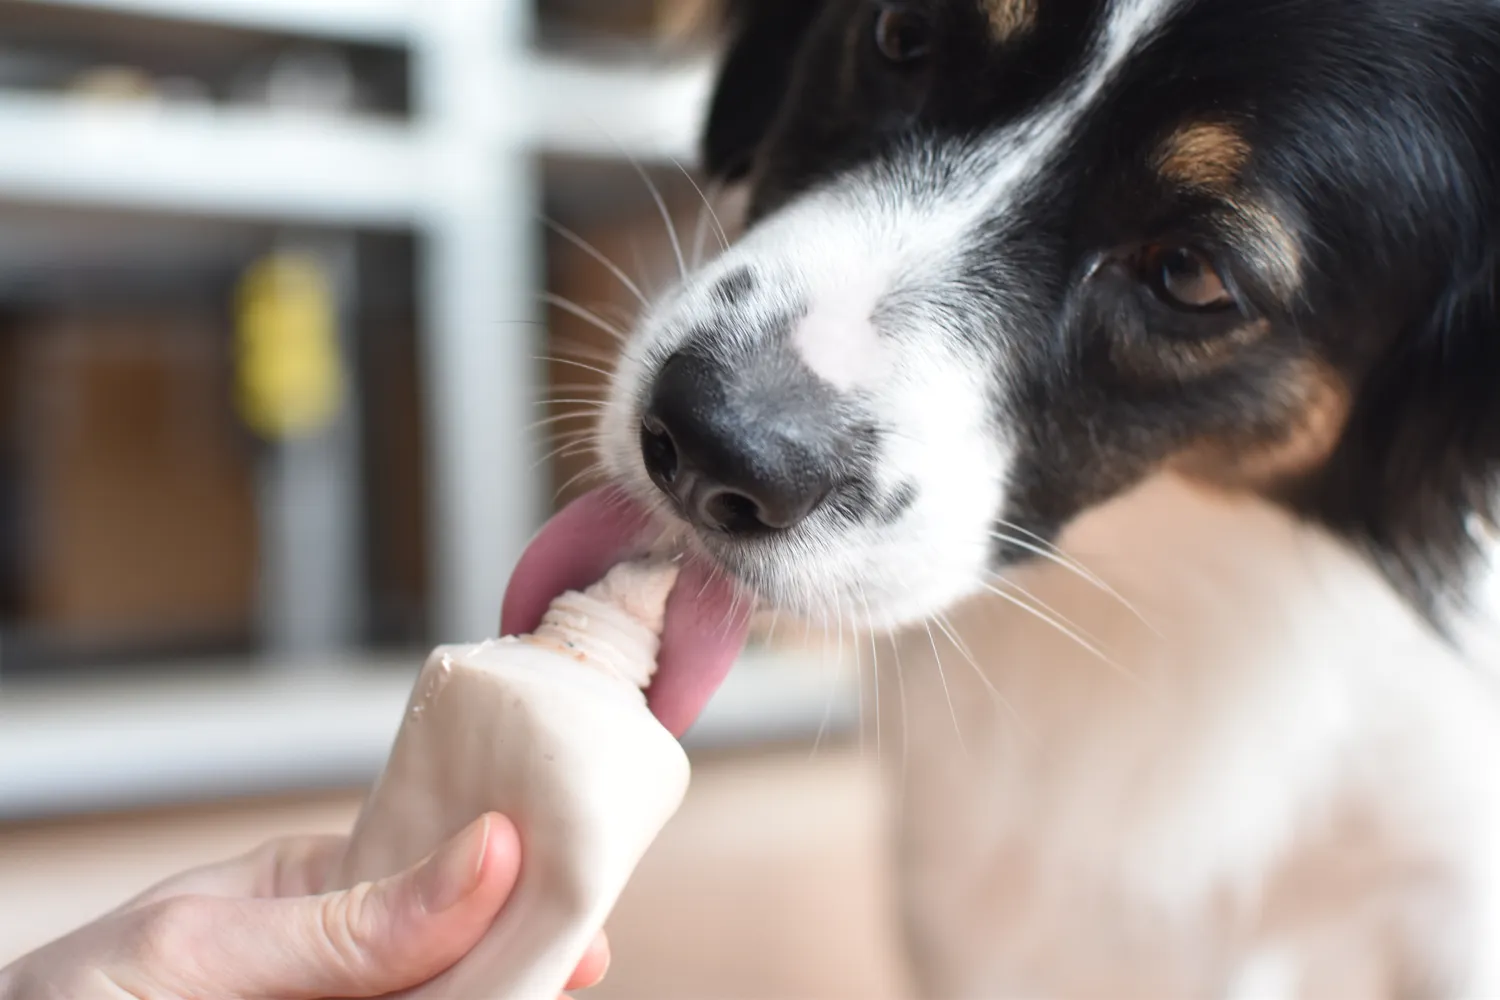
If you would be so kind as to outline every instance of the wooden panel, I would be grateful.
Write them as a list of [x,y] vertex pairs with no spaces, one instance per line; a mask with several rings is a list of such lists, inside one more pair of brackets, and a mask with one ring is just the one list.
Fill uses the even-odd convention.
[[234,425],[229,406],[224,338],[209,322],[176,314],[116,314],[55,320],[27,334],[21,356],[23,476],[29,552],[23,612],[26,624],[91,646],[149,644],[248,634],[254,623],[257,531],[250,446]]

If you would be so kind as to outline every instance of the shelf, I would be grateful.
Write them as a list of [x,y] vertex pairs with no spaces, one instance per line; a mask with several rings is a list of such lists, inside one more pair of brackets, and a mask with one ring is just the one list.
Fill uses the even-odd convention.
[[[411,226],[423,220],[440,165],[421,125],[246,109],[115,105],[48,96],[0,93],[0,126],[7,138],[0,152],[0,200],[371,226]],[[602,158],[632,157],[644,161],[693,161],[698,126],[711,78],[706,64],[661,71],[631,68],[599,69],[555,59],[537,59],[515,80],[536,102],[523,107],[498,101],[490,140],[516,143],[535,152]]]
[[707,59],[659,70],[631,65],[602,66],[562,57],[534,59],[531,75],[531,91],[539,98],[532,124],[535,146],[546,152],[616,160],[624,155],[647,161],[675,160],[684,164],[696,162],[699,135],[707,110],[714,78],[714,64]]
[[[415,676],[410,660],[262,670],[190,680],[7,687],[0,702],[0,822],[47,818],[73,813],[132,809],[230,797],[360,787],[373,779],[384,762]],[[686,742],[690,749],[715,750],[779,740],[812,739],[826,724],[829,735],[847,731],[858,715],[854,688],[814,663],[752,655],[732,675]]]
[[67,6],[121,14],[217,24],[225,26],[373,43],[405,44],[415,29],[414,5],[434,0],[30,0],[56,6]]
[[7,137],[0,151],[0,200],[28,202],[369,225],[409,225],[423,211],[424,165],[421,149],[403,125],[376,121],[330,120],[313,116],[231,109],[207,110],[106,105],[50,97],[0,94],[0,129]]

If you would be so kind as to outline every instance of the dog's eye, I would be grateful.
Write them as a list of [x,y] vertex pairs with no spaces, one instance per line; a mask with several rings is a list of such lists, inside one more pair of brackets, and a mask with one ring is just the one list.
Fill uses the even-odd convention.
[[931,29],[927,18],[918,12],[896,8],[887,8],[878,15],[875,26],[875,40],[881,54],[893,63],[908,64],[921,60],[929,54],[931,46]]
[[1235,301],[1224,280],[1209,257],[1196,250],[1179,246],[1153,247],[1144,257],[1142,277],[1165,302],[1176,307],[1196,311],[1218,311],[1232,307]]

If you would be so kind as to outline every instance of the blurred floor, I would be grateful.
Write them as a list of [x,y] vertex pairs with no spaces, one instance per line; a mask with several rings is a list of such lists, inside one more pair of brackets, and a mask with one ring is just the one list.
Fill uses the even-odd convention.
[[[699,762],[685,807],[642,865],[611,926],[616,956],[609,983],[588,996],[609,1000],[886,1000],[899,994],[889,880],[883,863],[878,785],[874,769],[849,752],[826,752],[813,762],[804,753]],[[64,932],[161,878],[196,864],[229,857],[278,834],[345,830],[359,804],[356,796],[291,803],[272,803],[60,824],[0,828],[0,963]]]

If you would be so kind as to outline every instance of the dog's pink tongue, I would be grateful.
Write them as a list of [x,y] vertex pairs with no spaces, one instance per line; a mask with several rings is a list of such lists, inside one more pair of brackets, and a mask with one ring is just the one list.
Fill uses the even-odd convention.
[[[589,494],[567,507],[546,525],[524,553],[509,584],[502,608],[501,635],[521,635],[535,630],[553,599],[568,590],[582,590],[602,578],[614,565],[642,551],[642,543],[651,530],[649,515],[616,490],[600,490]],[[656,675],[647,693],[650,706],[665,727],[679,737],[692,726],[737,660],[748,634],[748,618],[736,603],[733,585],[699,562],[685,564],[668,604]]]

